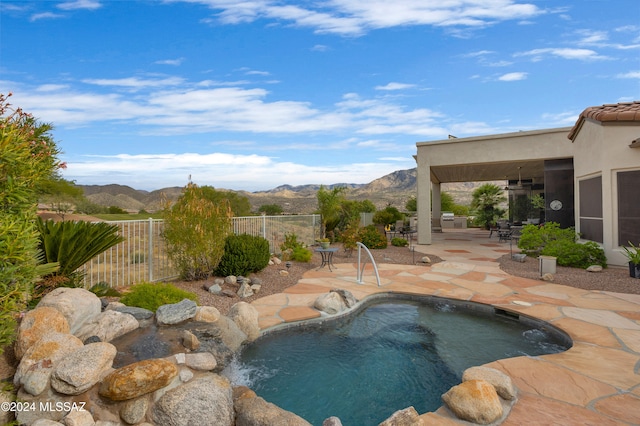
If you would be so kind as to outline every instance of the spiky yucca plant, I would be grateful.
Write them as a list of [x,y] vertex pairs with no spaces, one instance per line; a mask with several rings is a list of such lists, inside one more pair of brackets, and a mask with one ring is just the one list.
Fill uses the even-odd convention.
[[36,224],[40,234],[40,249],[44,255],[43,263],[59,263],[59,270],[42,278],[44,282],[52,284],[48,290],[61,286],[82,286],[83,274],[77,270],[94,257],[104,252],[110,248],[124,241],[123,237],[118,234],[118,227],[104,222],[67,221],[55,222],[51,220],[44,221],[39,217]]

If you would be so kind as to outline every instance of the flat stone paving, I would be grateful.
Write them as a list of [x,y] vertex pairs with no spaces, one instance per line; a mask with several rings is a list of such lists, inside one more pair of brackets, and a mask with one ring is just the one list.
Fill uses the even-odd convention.
[[[416,246],[416,250],[433,254],[447,260],[431,266],[377,264],[382,285],[378,286],[370,263],[365,270],[363,284],[356,283],[357,264],[337,264],[332,273],[325,269],[308,271],[299,282],[282,293],[256,300],[251,304],[258,310],[260,327],[264,330],[287,323],[316,318],[322,315],[311,307],[318,296],[334,288],[349,290],[358,300],[377,293],[401,293],[437,296],[486,304],[546,321],[566,332],[573,339],[573,347],[564,353],[532,357],[519,357],[495,361],[485,365],[506,372],[518,387],[518,400],[502,425],[640,425],[640,295],[585,290],[512,276],[500,270],[495,260],[510,250],[509,243],[495,244],[489,240],[487,231],[473,230],[439,233],[431,246]],[[424,425],[469,424],[454,419],[444,406],[435,412],[422,414],[421,419]]]

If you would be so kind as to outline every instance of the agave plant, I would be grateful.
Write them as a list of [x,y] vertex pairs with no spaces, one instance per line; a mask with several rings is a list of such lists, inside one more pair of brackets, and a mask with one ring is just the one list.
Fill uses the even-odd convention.
[[40,249],[43,255],[41,264],[58,263],[59,267],[57,271],[43,277],[44,280],[50,282],[53,288],[60,286],[81,286],[83,274],[77,270],[94,257],[122,242],[124,238],[119,235],[117,226],[101,222],[67,221],[55,222],[51,220],[44,221],[38,217],[37,225],[40,235]]

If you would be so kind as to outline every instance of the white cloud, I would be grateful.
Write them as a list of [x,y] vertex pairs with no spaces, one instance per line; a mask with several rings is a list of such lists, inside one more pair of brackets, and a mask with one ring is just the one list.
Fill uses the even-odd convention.
[[588,49],[566,48],[543,48],[539,49],[535,49],[523,52],[516,53],[514,56],[518,57],[525,56],[530,56],[535,61],[539,61],[548,56],[560,57],[564,59],[585,61],[590,60],[596,60],[609,59],[605,56],[600,56],[595,51]]
[[34,14],[28,19],[32,22],[33,22],[44,19],[57,19],[64,18],[64,16],[60,14],[56,14],[51,12],[42,12],[44,13],[40,13]]
[[156,61],[155,64],[164,65],[168,65],[177,66],[181,65],[184,60],[184,58],[179,58],[175,59],[169,59]]
[[[396,170],[400,167],[410,168],[416,166],[411,158],[382,159],[374,163],[354,163],[326,166],[312,166],[295,163],[258,155],[236,155],[219,153],[203,154],[186,153],[154,155],[149,154],[82,157],[76,160],[67,158],[68,168],[62,173],[65,179],[74,180],[83,184],[108,184],[117,181],[125,182],[136,189],[153,190],[171,186],[184,186],[190,177],[197,185],[210,185],[218,188],[235,189],[243,189],[251,191],[270,189],[283,184],[299,185],[313,183],[332,184],[337,182],[366,183]],[[140,174],[139,170],[145,170],[145,174]]]
[[389,91],[400,90],[408,89],[416,86],[413,84],[409,84],[393,82],[391,82],[386,85],[382,86],[377,86],[376,85],[375,90]]
[[[182,80],[174,76],[155,80],[132,77],[119,79],[84,79],[91,90],[72,90],[64,85],[45,84],[31,90],[7,81],[9,87],[17,86],[14,101],[37,116],[59,125],[75,128],[94,123],[116,122],[120,125],[127,125],[132,132],[144,135],[181,135],[214,132],[262,133],[283,135],[313,132],[333,133],[346,132],[374,135],[401,133],[408,135],[441,136],[448,133],[443,124],[446,118],[439,112],[423,108],[411,108],[384,98],[363,98],[356,94],[347,94],[332,106],[320,109],[305,101],[285,99],[270,101],[271,94],[264,88],[222,87],[202,86],[198,83],[180,84]],[[102,94],[102,87],[135,88],[135,94],[114,91]]]
[[640,79],[640,71],[632,71],[625,73],[616,75],[616,78],[631,79]]
[[57,5],[57,8],[64,10],[77,10],[82,9],[93,10],[101,8],[102,4],[98,1],[92,0],[75,0],[61,3]]
[[184,82],[183,78],[172,77],[161,79],[142,79],[135,77],[129,77],[131,78],[113,79],[86,79],[81,81],[84,83],[102,86],[116,86],[132,88],[155,87],[161,87],[178,85]]
[[546,113],[542,114],[541,118],[543,122],[547,123],[551,126],[557,126],[561,127],[568,126],[573,126],[577,120],[579,116],[580,112],[562,112],[558,113]]
[[481,27],[490,25],[497,21],[530,19],[546,12],[532,3],[518,3],[513,0],[496,0],[480,2],[476,0],[462,0],[443,2],[412,1],[408,2],[389,2],[385,0],[337,0],[317,4],[306,2],[302,6],[294,2],[290,4],[273,2],[266,0],[256,0],[249,2],[234,2],[227,0],[170,0],[202,4],[212,9],[221,11],[217,16],[221,22],[229,24],[252,22],[261,18],[288,21],[297,26],[311,28],[320,33],[330,33],[355,36],[360,35],[372,29],[388,28],[398,26],[409,26],[428,25],[442,27]]
[[524,72],[511,72],[513,73],[508,73],[503,75],[498,78],[499,81],[518,81],[527,79],[528,73]]

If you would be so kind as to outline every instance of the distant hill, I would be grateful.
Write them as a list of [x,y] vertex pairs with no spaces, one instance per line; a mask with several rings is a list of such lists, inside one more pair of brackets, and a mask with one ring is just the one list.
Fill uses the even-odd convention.
[[[416,195],[417,179],[417,170],[413,169],[396,171],[377,179],[367,184],[356,184],[342,183],[324,186],[329,189],[336,187],[348,187],[348,198],[356,200],[371,200],[379,209],[391,204],[402,211],[409,198]],[[151,212],[161,209],[165,200],[175,201],[182,192],[182,187],[170,187],[151,191],[137,190],[125,185],[109,184],[111,185],[78,185],[84,192],[86,197],[92,202],[106,207],[115,206],[131,211],[145,210]],[[280,205],[286,213],[299,214],[309,214],[314,212],[317,208],[316,194],[321,185],[316,184],[294,186],[288,185],[282,185],[267,191],[250,192],[244,191],[234,191],[248,198],[254,211],[263,205],[272,204]],[[456,202],[463,204],[469,204],[471,200],[471,192],[482,183],[450,183],[443,185],[442,190],[451,194]]]

